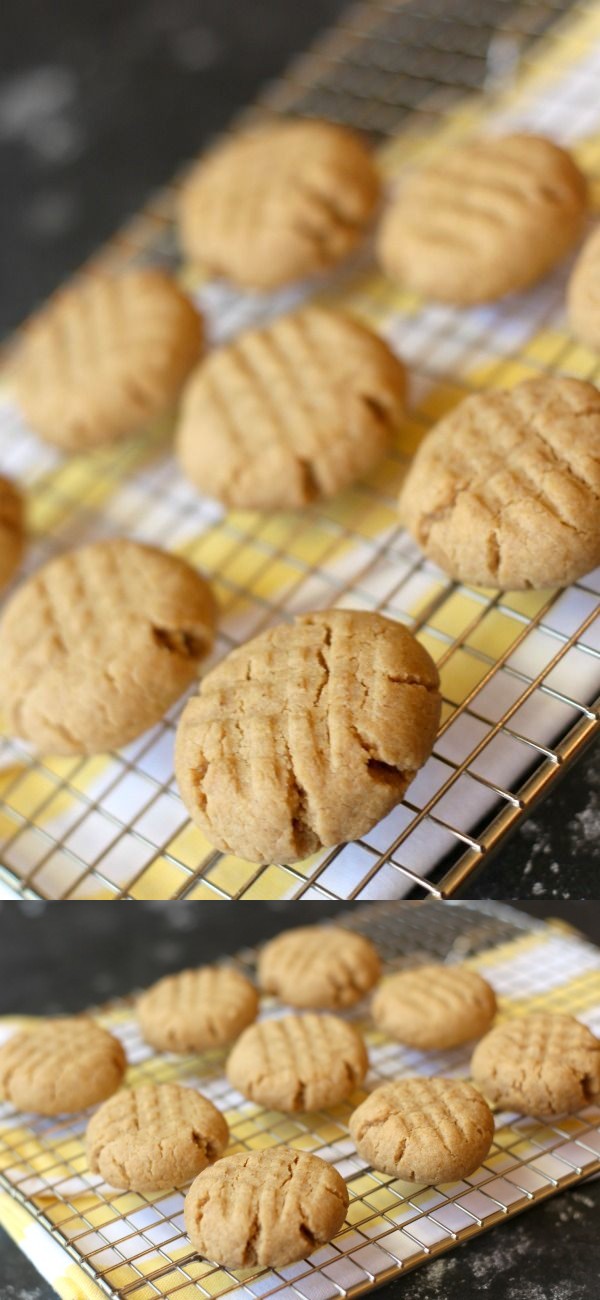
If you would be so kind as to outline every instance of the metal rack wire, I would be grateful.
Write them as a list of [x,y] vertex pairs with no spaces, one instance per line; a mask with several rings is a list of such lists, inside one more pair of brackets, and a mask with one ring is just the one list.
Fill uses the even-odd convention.
[[[466,1180],[424,1189],[372,1171],[358,1156],[347,1132],[347,1120],[363,1091],[327,1112],[286,1116],[249,1103],[231,1089],[223,1073],[224,1053],[216,1050],[199,1057],[156,1056],[140,1039],[130,999],[99,1009],[100,1020],[122,1038],[130,1064],[129,1084],[178,1079],[198,1087],[227,1115],[234,1149],[259,1149],[279,1143],[314,1152],[335,1164],[347,1182],[351,1199],[347,1222],[333,1242],[299,1263],[280,1270],[228,1270],[197,1259],[186,1237],[182,1218],[183,1194],[180,1190],[154,1195],[116,1193],[87,1173],[83,1143],[86,1116],[52,1120],[16,1115],[10,1106],[0,1106],[0,1185],[78,1262],[108,1296],[122,1300],[150,1300],[157,1295],[187,1299],[223,1295],[249,1300],[259,1295],[280,1300],[324,1300],[358,1296],[600,1170],[600,1106],[547,1123],[512,1115],[499,1115],[492,1150],[481,1168]],[[386,904],[354,909],[340,921],[370,936],[378,945],[388,971],[419,960],[469,961],[491,981],[500,997],[501,1014],[519,1015],[538,1008],[571,1012],[600,1029],[600,953],[582,940],[496,904],[434,905],[390,909]],[[468,1074],[470,1047],[428,1054],[405,1050],[374,1031],[359,1012],[353,1016],[366,1034],[371,1063],[369,1086],[404,1073]],[[257,953],[247,949],[235,960],[252,976]],[[276,1016],[280,1009],[273,1000],[266,1000],[263,1013]]]
[[[258,867],[217,853],[189,824],[173,783],[172,740],[180,705],[155,729],[117,755],[95,759],[33,761],[23,744],[0,739],[0,885],[11,895],[57,898],[371,898],[457,894],[597,734],[600,688],[599,571],[562,593],[509,593],[469,589],[452,583],[422,556],[398,526],[394,500],[404,466],[422,431],[462,396],[482,387],[503,386],[544,370],[600,380],[599,358],[574,344],[561,316],[567,267],[527,295],[485,310],[461,312],[418,304],[374,274],[367,254],[323,287],[326,298],[343,302],[380,328],[406,359],[413,377],[413,407],[399,447],[364,484],[297,517],[224,512],[185,485],[169,453],[165,428],[115,449],[65,461],[31,436],[8,399],[0,404],[0,465],[28,488],[33,530],[29,569],[71,545],[122,532],[179,551],[211,576],[222,608],[217,657],[270,624],[301,611],[339,603],[377,609],[410,625],[438,661],[445,704],[435,753],[396,811],[361,842],[321,853],[305,864]],[[381,164],[390,176],[447,137],[488,124],[521,123],[575,140],[594,186],[600,182],[600,117],[596,90],[600,67],[600,8],[599,4],[464,2],[372,0],[349,10],[344,19],[262,96],[254,113],[319,113],[363,127],[382,140]],[[176,262],[173,219],[177,180],[86,266],[81,275],[111,275],[140,260]],[[195,280],[186,272],[217,341],[294,303],[304,290],[293,289],[267,299]]]

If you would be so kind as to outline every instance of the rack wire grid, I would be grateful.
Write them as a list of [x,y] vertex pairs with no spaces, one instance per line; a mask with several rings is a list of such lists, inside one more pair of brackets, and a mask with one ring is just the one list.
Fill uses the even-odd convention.
[[[412,406],[395,450],[363,484],[299,516],[225,512],[213,502],[200,499],[179,475],[164,426],[114,449],[65,460],[35,439],[6,395],[0,406],[0,465],[22,481],[30,500],[31,538],[26,572],[67,547],[121,533],[176,550],[209,574],[222,607],[216,657],[270,625],[301,611],[336,605],[376,609],[409,625],[438,662],[445,705],[434,754],[394,813],[358,843],[341,846],[291,867],[275,863],[263,868],[216,851],[189,822],[174,785],[172,751],[179,706],[155,729],[116,755],[79,759],[33,759],[25,746],[6,736],[0,743],[0,891],[10,898],[366,899],[455,895],[597,734],[600,685],[599,570],[563,592],[502,592],[461,587],[428,562],[398,525],[395,497],[407,460],[427,427],[468,393],[490,386],[505,387],[542,371],[599,380],[599,358],[571,339],[562,313],[568,265],[527,294],[467,312],[426,304],[384,281],[368,251],[319,288],[321,299],[345,304],[381,331],[410,367]],[[389,181],[471,131],[531,127],[570,144],[590,178],[595,202],[600,196],[600,5],[552,1],[511,5],[504,0],[377,0],[355,7],[276,83],[266,89],[253,114],[322,114],[371,131]],[[173,214],[179,179],[85,266],[82,276],[111,275],[147,260],[177,266]],[[235,291],[182,268],[182,281],[198,298],[216,343],[299,302],[311,289],[302,285],[268,297]]]
[[[174,1081],[198,1087],[224,1112],[230,1127],[231,1151],[264,1149],[277,1144],[315,1153],[334,1164],[347,1183],[351,1201],[346,1222],[334,1240],[301,1262],[276,1270],[230,1270],[200,1259],[191,1248],[183,1223],[184,1190],[157,1194],[117,1193],[87,1172],[83,1142],[87,1116],[45,1120],[0,1107],[0,1185],[91,1275],[105,1294],[123,1300],[152,1300],[159,1296],[187,1300],[226,1295],[237,1300],[333,1300],[362,1294],[600,1170],[600,1105],[591,1104],[578,1114],[558,1118],[550,1123],[506,1113],[497,1115],[494,1142],[483,1166],[468,1178],[436,1187],[420,1187],[374,1171],[359,1157],[347,1132],[348,1115],[367,1093],[360,1088],[344,1103],[314,1114],[286,1115],[251,1104],[231,1088],[223,1074],[224,1050],[213,1050],[200,1057],[157,1055],[140,1039],[131,998],[100,1008],[99,1019],[122,1039],[129,1061],[128,1083]],[[410,904],[391,910],[383,903],[353,909],[340,922],[371,937],[380,948],[386,973],[428,959],[466,963],[481,972],[497,991],[500,1018],[542,1009],[574,1014],[597,1032],[600,1028],[600,952],[581,938],[495,904],[433,904]],[[472,1044],[447,1052],[419,1053],[396,1044],[370,1026],[363,1009],[347,1015],[364,1031],[371,1060],[367,1088],[404,1074],[467,1076]],[[253,976],[257,953],[248,949],[235,959],[242,970]],[[285,1009],[273,999],[264,999],[261,1013],[270,1018]]]

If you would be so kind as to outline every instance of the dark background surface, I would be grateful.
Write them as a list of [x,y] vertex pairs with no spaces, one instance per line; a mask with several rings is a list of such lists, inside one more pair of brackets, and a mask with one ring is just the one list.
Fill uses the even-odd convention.
[[[159,186],[218,129],[319,30],[343,10],[345,0],[251,0],[85,0],[5,0],[0,21],[0,333],[13,327]],[[574,898],[597,896],[600,861],[600,772],[597,754],[588,756],[468,890],[471,897]],[[469,11],[472,29],[473,0],[451,0],[452,12]],[[485,0],[486,9],[507,13],[507,0]],[[537,6],[542,16],[552,11],[544,4]]]
[[[296,903],[236,903],[220,908],[207,903],[139,903],[124,907],[111,904],[77,903],[73,904],[7,903],[0,905],[0,1014],[75,1011],[142,986],[173,970],[208,961],[265,938],[288,926],[333,916],[347,909],[347,904],[312,904],[308,913]],[[597,1239],[600,1191],[598,1180],[570,1190],[379,1291],[382,1300],[449,1300],[457,1296],[474,1297],[481,1292],[489,1300],[590,1300],[597,1295]],[[51,1300],[54,1294],[0,1229],[0,1294],[3,1300]],[[542,904],[520,904],[521,908],[541,918],[560,915],[600,944],[600,904]],[[393,909],[452,907],[447,903],[392,903]]]

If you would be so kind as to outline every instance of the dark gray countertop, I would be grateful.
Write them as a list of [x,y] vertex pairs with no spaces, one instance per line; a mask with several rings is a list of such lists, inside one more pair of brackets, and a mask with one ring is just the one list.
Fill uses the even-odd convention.
[[[148,903],[119,908],[114,905],[25,903],[0,905],[0,1013],[74,1011],[141,986],[174,969],[212,959],[300,922],[297,903],[235,904],[222,908],[185,903]],[[597,1236],[600,1207],[600,1182],[591,1182],[549,1201],[379,1291],[383,1300],[446,1300],[459,1295],[469,1298],[483,1292],[487,1300],[592,1300],[597,1282]],[[53,1294],[14,1245],[0,1231],[0,1295],[6,1300],[51,1300]],[[560,914],[600,944],[600,904],[538,904],[521,905],[538,916]],[[338,913],[347,905],[314,903],[311,920]],[[420,904],[410,903],[394,907],[414,907]]]

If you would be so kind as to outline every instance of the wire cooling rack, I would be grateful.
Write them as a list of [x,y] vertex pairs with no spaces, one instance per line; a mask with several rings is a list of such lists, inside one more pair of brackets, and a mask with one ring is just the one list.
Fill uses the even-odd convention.
[[[421,1187],[372,1171],[357,1153],[347,1131],[348,1116],[365,1095],[364,1089],[331,1110],[290,1117],[256,1106],[231,1089],[223,1073],[224,1052],[214,1050],[200,1057],[157,1056],[140,1040],[130,998],[99,1010],[100,1019],[122,1039],[130,1063],[129,1084],[175,1080],[198,1086],[227,1115],[233,1150],[256,1150],[279,1144],[314,1153],[333,1163],[347,1182],[350,1198],[347,1221],[335,1240],[303,1261],[279,1270],[228,1270],[198,1259],[184,1233],[182,1191],[153,1195],[116,1193],[87,1173],[83,1144],[86,1117],[50,1120],[18,1115],[7,1105],[0,1107],[0,1184],[89,1273],[108,1296],[131,1300],[153,1300],[157,1295],[187,1300],[227,1295],[242,1300],[277,1296],[277,1300],[328,1300],[359,1295],[600,1170],[600,1105],[590,1105],[577,1115],[557,1119],[551,1124],[509,1114],[496,1115],[495,1140],[483,1166],[467,1179],[436,1187]],[[391,909],[385,904],[356,909],[341,922],[368,935],[379,945],[387,971],[431,957],[452,963],[466,961],[485,975],[498,993],[501,1017],[542,1009],[571,1013],[600,1031],[600,951],[577,937],[494,904],[433,904],[424,909],[413,903]],[[403,1074],[467,1076],[471,1047],[425,1054],[401,1048],[371,1028],[362,1013],[350,1014],[366,1035],[371,1065],[367,1087]],[[255,973],[256,952],[248,949],[236,959],[247,974]],[[264,1000],[262,1015],[278,1015],[282,1008],[274,999]]]
[[[224,512],[213,502],[199,499],[178,473],[164,426],[117,448],[66,461],[34,439],[7,397],[0,401],[0,466],[28,489],[32,534],[28,570],[69,546],[122,533],[175,550],[209,573],[222,606],[216,658],[266,627],[299,612],[338,604],[378,610],[409,625],[438,661],[445,708],[434,754],[396,810],[360,842],[340,847],[290,867],[275,863],[261,868],[216,851],[189,823],[173,781],[172,748],[179,705],[159,726],[115,756],[34,761],[23,745],[7,737],[0,741],[0,892],[47,898],[367,899],[456,894],[597,733],[600,686],[599,570],[564,592],[497,592],[458,586],[422,556],[398,524],[395,501],[406,462],[426,428],[467,393],[490,386],[506,387],[540,371],[600,380],[599,359],[570,338],[562,312],[568,266],[525,295],[469,312],[425,304],[383,280],[368,251],[318,290],[326,300],[344,303],[382,331],[411,367],[412,409],[393,454],[358,487],[299,516]],[[254,113],[317,112],[370,130],[387,177],[429,158],[471,130],[521,127],[543,131],[572,145],[600,198],[600,5],[508,2],[504,0],[413,0],[404,4],[376,1],[353,8],[287,75],[266,90]],[[85,267],[81,275],[112,275],[133,263],[177,260],[172,220],[177,180]],[[199,299],[216,342],[293,305],[308,291],[304,285],[266,298],[200,279],[184,267],[182,280]]]

